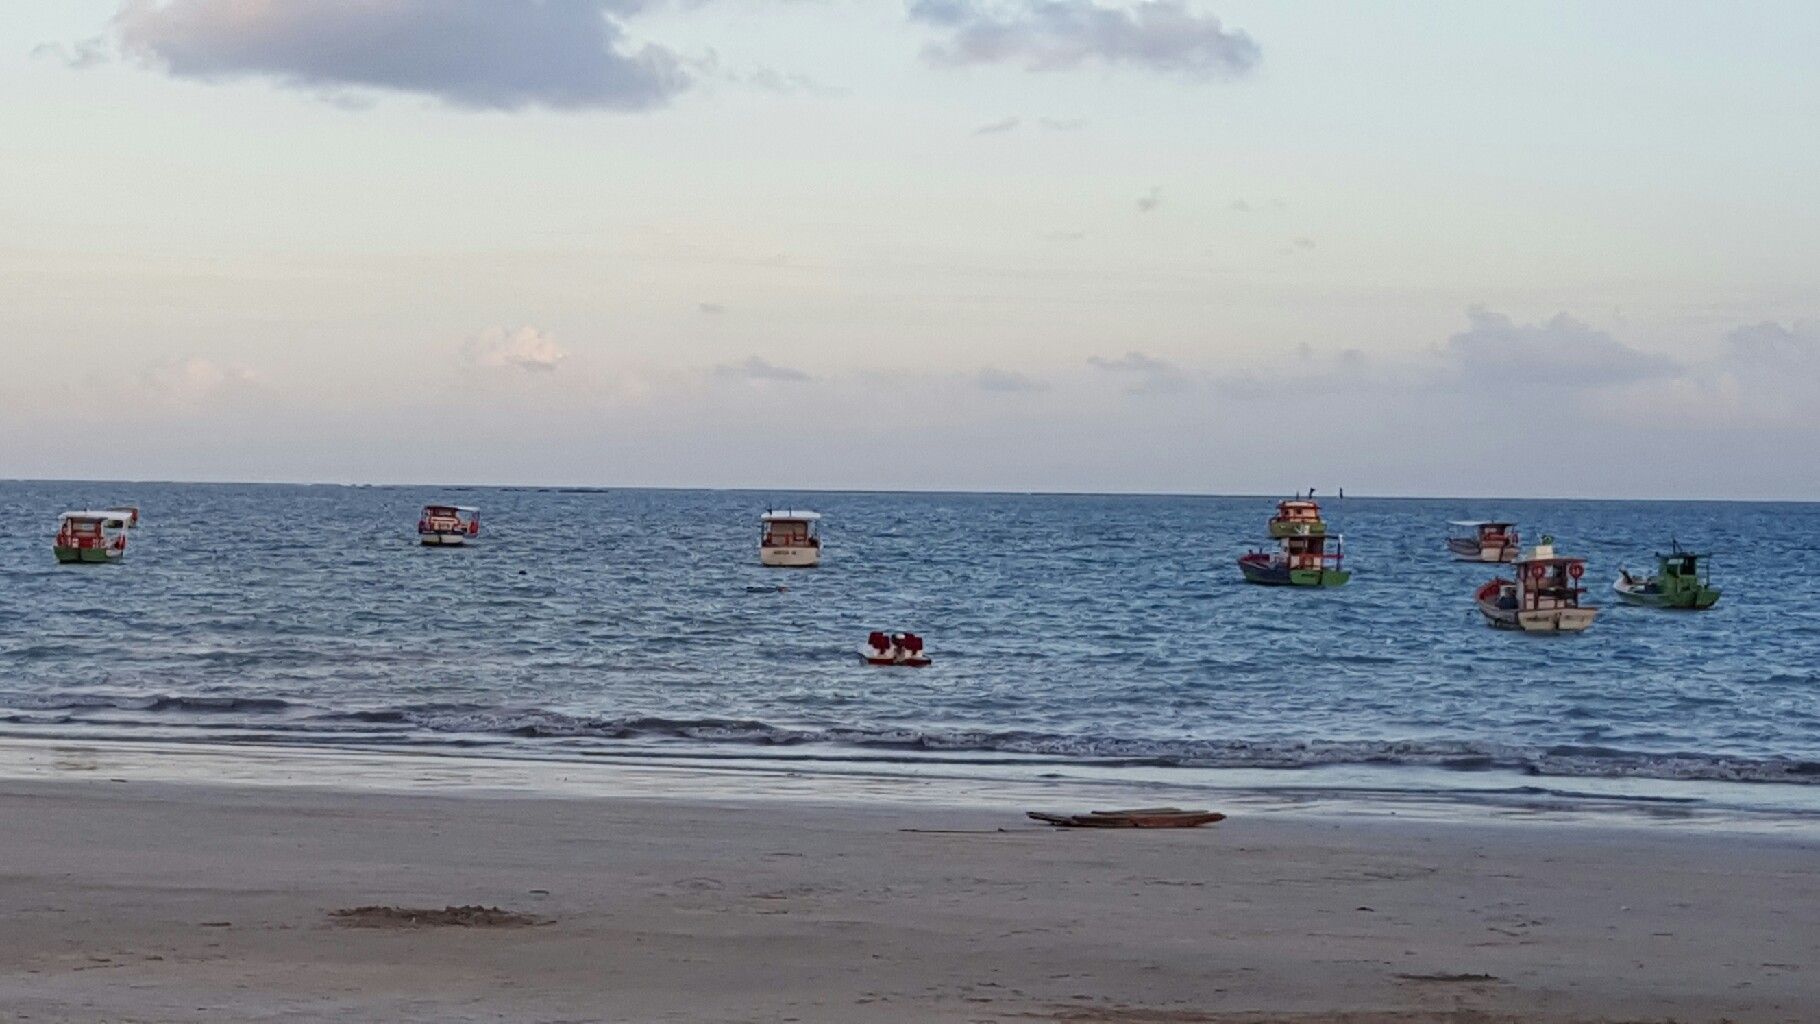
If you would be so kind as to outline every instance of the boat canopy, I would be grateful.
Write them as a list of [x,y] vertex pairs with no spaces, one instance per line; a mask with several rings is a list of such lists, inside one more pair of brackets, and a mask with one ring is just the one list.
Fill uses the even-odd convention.
[[764,513],[761,517],[761,522],[812,522],[819,521],[822,517],[818,512],[799,510],[775,510]]
[[80,510],[61,513],[60,520],[94,519],[99,520],[114,520],[125,522],[130,518],[131,513],[121,510]]
[[474,507],[437,503],[424,505],[424,512],[447,510],[462,513],[477,513],[479,509]]
[[1492,527],[1508,527],[1517,525],[1513,522],[1496,520],[1454,520],[1449,522],[1449,525],[1467,528]]

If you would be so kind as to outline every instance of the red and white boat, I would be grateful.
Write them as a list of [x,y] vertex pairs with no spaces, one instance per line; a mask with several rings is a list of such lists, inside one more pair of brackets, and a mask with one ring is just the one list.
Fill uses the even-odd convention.
[[1585,572],[1585,559],[1556,556],[1552,537],[1545,536],[1540,544],[1514,562],[1515,579],[1495,578],[1482,585],[1475,593],[1476,604],[1488,623],[1495,628],[1533,633],[1575,633],[1583,631],[1592,624],[1599,611],[1597,607],[1580,605],[1585,590],[1580,584]]
[[1446,539],[1448,547],[1458,560],[1489,563],[1509,563],[1515,560],[1520,551],[1520,536],[1512,522],[1463,520],[1449,523],[1457,530]]
[[924,641],[919,635],[906,632],[887,634],[881,631],[873,631],[869,635],[866,645],[860,649],[860,656],[869,665],[884,667],[927,667],[933,662],[926,652]]
[[417,527],[420,544],[427,546],[461,546],[476,538],[480,528],[477,509],[464,506],[433,504],[423,507]]

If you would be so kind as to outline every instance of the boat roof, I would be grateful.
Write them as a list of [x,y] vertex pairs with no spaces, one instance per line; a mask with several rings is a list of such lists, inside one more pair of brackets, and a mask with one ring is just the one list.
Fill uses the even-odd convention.
[[1451,520],[1448,525],[1464,527],[1507,526],[1515,526],[1515,522],[1500,520]]
[[799,521],[810,522],[817,521],[823,517],[817,512],[802,510],[773,510],[765,512],[761,517],[761,522],[788,521]]
[[124,520],[130,517],[130,513],[126,510],[113,509],[109,510],[89,510],[67,511],[61,514],[60,519],[81,519]]
[[434,509],[451,509],[460,512],[479,512],[478,508],[474,507],[450,504],[446,503],[429,503],[424,506],[425,510]]
[[1278,507],[1282,509],[1297,508],[1304,508],[1319,509],[1318,503],[1309,499],[1291,499],[1278,502]]

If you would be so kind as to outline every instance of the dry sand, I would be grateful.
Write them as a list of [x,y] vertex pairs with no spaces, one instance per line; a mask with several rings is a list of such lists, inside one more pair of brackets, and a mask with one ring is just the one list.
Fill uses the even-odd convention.
[[678,801],[638,796],[431,794],[90,777],[0,778],[0,1019],[42,1021],[873,1021],[1266,1022],[1811,1022],[1820,1017],[1820,847],[1805,839],[1676,828],[1245,814],[1197,831],[1055,831],[1025,822],[1009,808],[706,798],[695,785]]

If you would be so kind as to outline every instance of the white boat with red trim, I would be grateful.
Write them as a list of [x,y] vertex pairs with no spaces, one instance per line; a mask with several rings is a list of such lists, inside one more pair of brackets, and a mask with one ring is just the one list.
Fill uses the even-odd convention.
[[1584,631],[1592,624],[1599,611],[1597,607],[1580,604],[1585,590],[1580,584],[1585,572],[1585,559],[1557,556],[1552,537],[1544,536],[1541,543],[1513,563],[1515,579],[1495,578],[1479,587],[1475,596],[1477,606],[1489,624],[1495,628],[1532,633],[1574,633]]
[[1520,552],[1520,536],[1513,523],[1501,521],[1460,520],[1449,523],[1457,529],[1447,539],[1448,548],[1459,560],[1489,563],[1508,563],[1514,561]]
[[932,662],[922,638],[915,633],[903,632],[890,634],[880,631],[874,631],[869,634],[867,642],[859,651],[860,657],[869,665],[881,667],[928,667]]
[[416,528],[422,546],[462,546],[477,538],[480,528],[478,509],[466,506],[438,504],[424,506]]

